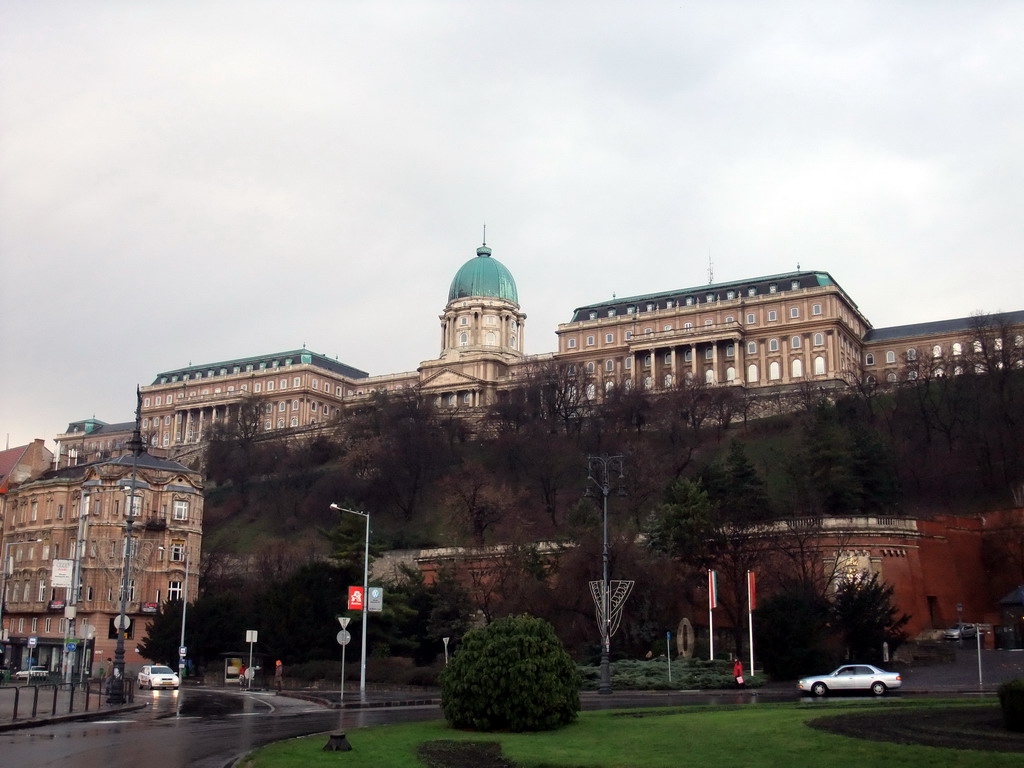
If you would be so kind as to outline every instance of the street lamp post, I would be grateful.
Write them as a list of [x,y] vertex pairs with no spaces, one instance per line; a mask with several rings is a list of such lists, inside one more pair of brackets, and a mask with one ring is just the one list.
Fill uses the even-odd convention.
[[185,568],[184,591],[182,598],[182,610],[181,627],[179,647],[179,682],[183,683],[185,675],[185,639],[186,617],[188,598],[188,589],[190,562],[190,552],[186,542],[185,549]]
[[609,556],[608,533],[608,497],[611,490],[610,474],[617,469],[619,478],[623,478],[623,456],[617,455],[588,457],[588,480],[601,491],[603,506],[602,585],[601,592],[601,647],[600,678],[598,694],[612,694],[610,663],[611,614],[610,605]]
[[139,424],[139,409],[136,411],[136,428],[129,443],[133,456],[130,485],[124,488],[127,500],[120,608],[115,627],[117,634],[114,659],[114,668],[107,699],[107,703],[123,703],[125,694],[125,655],[124,638],[128,626],[127,611],[128,595],[130,584],[130,571],[132,559],[132,532],[136,510],[136,493],[138,457],[144,451]]
[[368,512],[344,508],[333,502],[329,508],[335,511],[351,513],[365,518],[364,569],[362,619],[361,646],[360,677],[360,701],[365,701],[366,664],[368,612],[367,608],[369,549],[370,517]]

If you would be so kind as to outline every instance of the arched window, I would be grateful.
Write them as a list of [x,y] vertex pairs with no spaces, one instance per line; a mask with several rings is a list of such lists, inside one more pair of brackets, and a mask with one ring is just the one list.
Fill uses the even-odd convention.
[[609,380],[605,382],[605,393],[609,393],[613,390],[614,386],[614,382],[611,380]]
[[758,376],[758,368],[756,364],[750,364],[747,368],[747,383],[757,383],[759,379]]
[[954,342],[951,347],[952,355],[954,356],[958,356],[962,355],[962,343],[958,342]]
[[633,387],[633,378],[627,378],[624,383],[624,387],[627,392],[632,391]]
[[936,359],[941,358],[942,354],[942,350],[941,345],[935,344],[932,349],[932,357]]
[[716,383],[715,380],[715,373],[713,369],[708,369],[705,374],[705,382],[708,384],[712,384]]
[[791,339],[791,349],[797,349],[801,348],[802,340],[800,336],[792,336]]
[[671,374],[666,374],[663,380],[663,384],[664,388],[671,388],[673,384],[673,378]]
[[757,346],[757,342],[753,341],[747,342],[747,354],[756,354],[758,350]]
[[589,374],[593,374],[595,371],[595,366],[594,362],[591,361],[586,364],[586,372]]
[[769,339],[769,352],[775,352],[779,351],[779,343],[778,339]]
[[909,348],[906,352],[906,361],[915,361],[917,358],[917,352],[916,348]]
[[591,383],[586,386],[586,396],[588,400],[594,400],[596,396],[596,389],[595,384]]
[[644,378],[643,384],[645,389],[650,390],[652,387],[653,381],[652,383],[652,378],[648,376]]
[[815,346],[823,346],[824,342],[824,337],[822,333],[815,333],[813,342]]
[[735,367],[730,366],[726,368],[725,377],[725,381],[729,383],[733,382],[736,378],[736,371]]
[[461,333],[459,336],[459,346],[468,346],[468,333]]
[[886,364],[895,364],[896,360],[895,352],[891,350],[886,352]]
[[826,364],[824,356],[818,356],[814,358],[814,375],[824,375],[826,372]]
[[488,332],[486,335],[486,339],[485,343],[489,346],[496,346],[496,336],[494,332]]
[[778,361],[774,361],[770,363],[769,370],[769,380],[779,380],[781,377],[781,369],[780,365]]
[[801,378],[803,375],[803,365],[801,359],[797,358],[792,361],[791,366],[791,374],[792,378]]
[[886,377],[887,382],[891,383],[895,383],[897,381],[897,377],[895,372],[889,372]]

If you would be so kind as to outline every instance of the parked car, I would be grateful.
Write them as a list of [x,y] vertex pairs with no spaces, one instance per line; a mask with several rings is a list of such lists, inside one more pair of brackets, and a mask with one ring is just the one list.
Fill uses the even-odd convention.
[[28,681],[35,680],[43,680],[47,679],[49,672],[48,668],[44,666],[30,666],[32,667],[18,671],[14,675],[14,680],[24,680]]
[[869,691],[876,695],[884,695],[888,690],[901,687],[902,683],[900,674],[883,670],[871,665],[861,664],[843,665],[829,674],[806,677],[799,680],[798,685],[799,690],[818,696],[824,696],[833,692],[856,691]]
[[943,638],[946,640],[957,640],[975,638],[977,634],[977,625],[964,623],[960,623],[943,631]]
[[147,687],[151,689],[162,688],[172,688],[175,690],[179,689],[180,681],[178,674],[168,667],[160,665],[144,665],[138,676],[138,687],[141,689]]

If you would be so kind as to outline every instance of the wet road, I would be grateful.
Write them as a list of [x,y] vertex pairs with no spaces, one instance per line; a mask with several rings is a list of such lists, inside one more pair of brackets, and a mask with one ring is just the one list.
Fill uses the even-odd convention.
[[[222,768],[257,746],[282,739],[330,730],[338,726],[339,713],[302,701],[281,697],[187,689],[176,694],[168,691],[138,691],[136,701],[151,704],[145,710],[106,720],[45,726],[0,734],[0,764],[6,768],[117,768],[144,765],[148,768]],[[344,713],[346,729],[376,724],[435,719],[440,716],[439,708],[431,706],[396,709],[349,710]]]

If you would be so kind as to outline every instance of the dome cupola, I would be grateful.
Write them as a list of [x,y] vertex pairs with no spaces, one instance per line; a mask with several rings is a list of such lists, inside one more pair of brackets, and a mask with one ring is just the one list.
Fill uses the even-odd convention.
[[451,284],[448,297],[449,302],[461,298],[479,297],[503,299],[518,305],[518,296],[515,281],[507,268],[491,256],[492,250],[484,244],[476,250],[476,257],[469,260],[458,270]]

